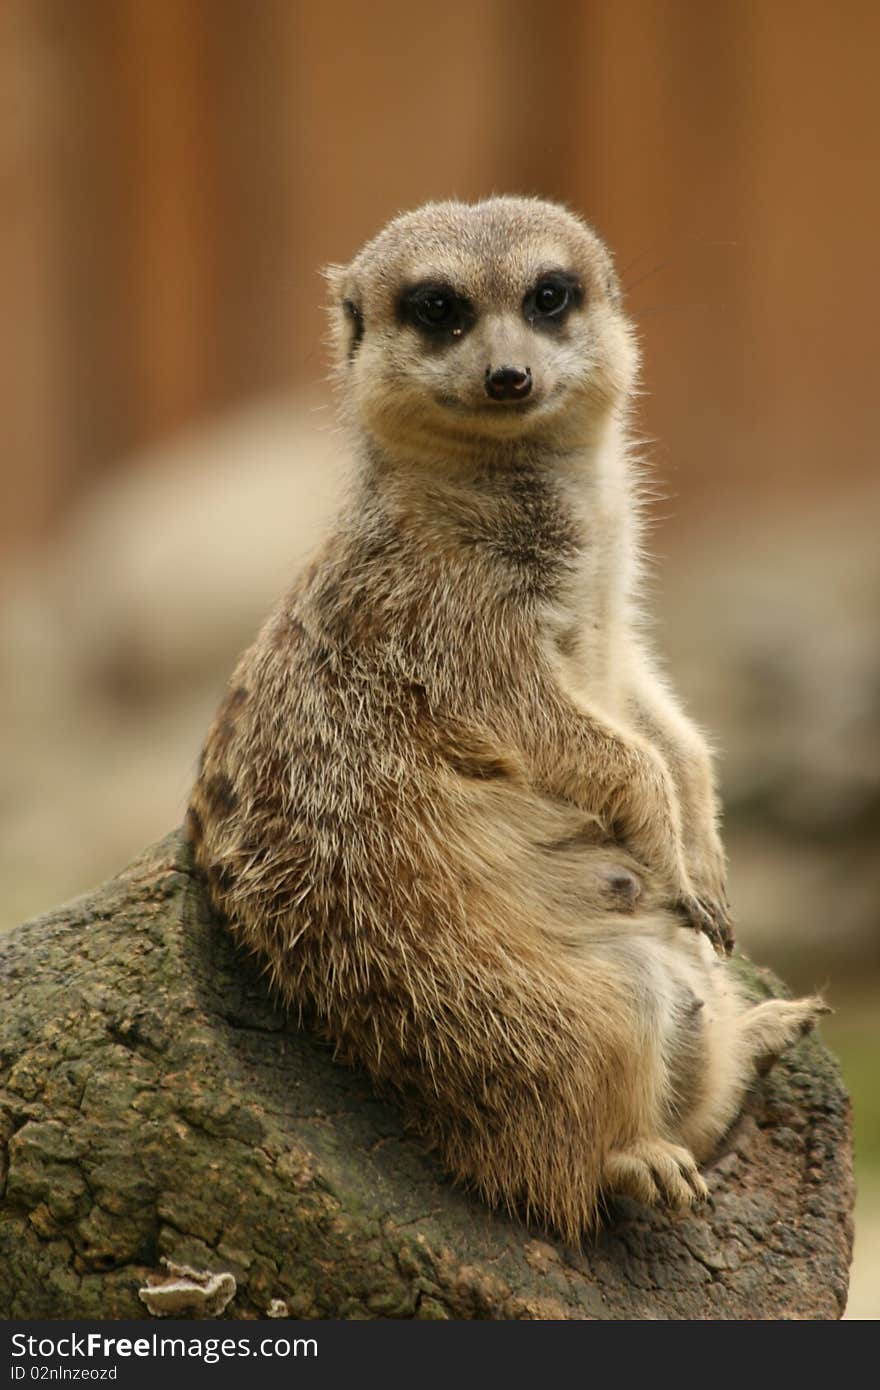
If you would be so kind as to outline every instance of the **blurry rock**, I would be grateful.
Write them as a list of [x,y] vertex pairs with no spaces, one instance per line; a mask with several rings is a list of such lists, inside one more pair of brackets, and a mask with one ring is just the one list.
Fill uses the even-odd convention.
[[0,929],[69,894],[76,893],[111,873],[140,845],[182,818],[200,742],[234,660],[315,544],[338,501],[344,452],[328,411],[315,409],[310,401],[281,401],[254,407],[133,459],[81,504],[60,537],[3,580],[0,590],[0,719],[15,735],[6,742],[0,773]]
[[137,458],[79,509],[67,532],[57,564],[58,600],[65,625],[76,631],[79,667],[135,695],[227,667],[238,648],[248,642],[272,601],[282,592],[318,541],[339,497],[343,451],[328,410],[293,401],[255,407]]
[[880,887],[876,866],[880,810],[880,647],[877,618],[880,593],[880,555],[875,538],[876,497],[868,495],[810,515],[796,511],[705,538],[705,546],[684,548],[682,563],[665,568],[659,599],[664,618],[662,645],[692,712],[710,732],[719,750],[734,901],[747,948],[763,936],[779,950],[774,962],[787,969],[797,987],[819,983],[834,959],[837,973],[858,972],[880,963]]
[[860,498],[820,515],[797,513],[714,538],[706,551],[688,554],[686,565],[666,571],[661,599],[667,619],[666,647],[678,686],[688,691],[692,707],[713,733],[723,754],[725,802],[804,834],[846,834],[880,811],[880,647],[877,616],[880,597],[880,555],[875,536],[876,499]]

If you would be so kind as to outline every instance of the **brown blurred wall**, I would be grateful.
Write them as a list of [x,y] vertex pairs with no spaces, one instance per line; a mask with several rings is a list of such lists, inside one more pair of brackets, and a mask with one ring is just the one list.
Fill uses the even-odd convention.
[[646,351],[644,424],[677,510],[765,506],[852,486],[871,474],[877,410],[873,379],[879,289],[873,261],[880,231],[875,68],[880,45],[880,7],[871,0],[582,0],[448,0],[441,6],[396,0],[58,0],[6,0],[0,6],[0,283],[5,319],[0,348],[0,544],[12,549],[47,532],[89,484],[133,448],[267,390],[320,381],[323,371],[320,265],[347,256],[393,212],[431,197],[517,190],[564,198],[594,221],[615,249]]

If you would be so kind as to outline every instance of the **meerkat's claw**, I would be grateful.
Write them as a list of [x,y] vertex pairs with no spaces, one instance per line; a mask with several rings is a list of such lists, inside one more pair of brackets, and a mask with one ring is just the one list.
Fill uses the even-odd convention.
[[718,955],[731,955],[735,938],[732,924],[726,914],[718,904],[693,895],[683,895],[675,905],[687,917],[689,926],[694,930],[707,936]]
[[712,914],[720,937],[723,954],[727,956],[732,955],[736,939],[735,929],[725,896],[712,905]]
[[677,1211],[688,1210],[708,1199],[708,1189],[690,1152],[686,1149],[663,1140],[638,1141],[625,1149],[612,1152],[606,1160],[602,1185],[609,1194],[630,1196],[650,1206],[664,1206]]

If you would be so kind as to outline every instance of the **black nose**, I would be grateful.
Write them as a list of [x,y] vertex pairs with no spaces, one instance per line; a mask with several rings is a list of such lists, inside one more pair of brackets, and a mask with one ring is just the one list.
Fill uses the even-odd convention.
[[527,398],[532,386],[532,377],[530,367],[520,368],[505,366],[494,369],[486,367],[485,386],[487,394],[494,400],[521,400]]

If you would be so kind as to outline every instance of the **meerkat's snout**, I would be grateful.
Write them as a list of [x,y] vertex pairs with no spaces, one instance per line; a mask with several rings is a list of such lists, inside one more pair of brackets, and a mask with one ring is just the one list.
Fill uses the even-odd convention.
[[528,397],[532,388],[532,375],[530,367],[501,366],[493,369],[490,365],[485,371],[485,388],[487,396],[496,401],[521,401]]

